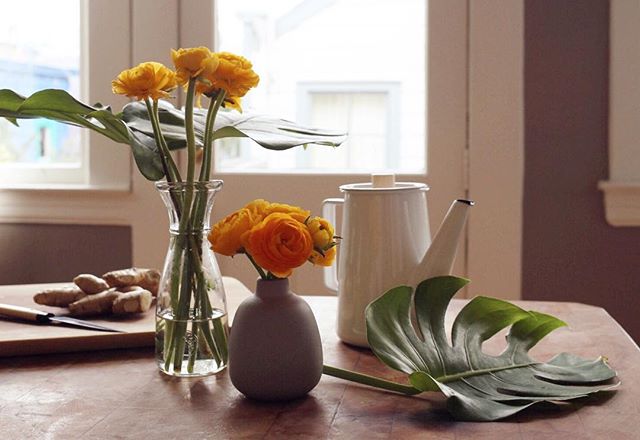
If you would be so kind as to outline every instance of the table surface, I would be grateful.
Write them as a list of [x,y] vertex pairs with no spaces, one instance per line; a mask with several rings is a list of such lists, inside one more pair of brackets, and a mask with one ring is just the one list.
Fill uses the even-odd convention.
[[[444,400],[439,394],[431,393],[410,397],[370,388],[324,375],[318,386],[305,398],[285,403],[258,403],[245,398],[232,387],[226,371],[207,378],[182,380],[163,376],[155,367],[153,349],[146,348],[4,358],[0,360],[0,432],[3,438],[182,438],[292,438],[429,439],[541,439],[567,437],[583,439],[637,439],[640,428],[640,350],[624,331],[603,309],[582,304],[520,301],[522,307],[556,315],[571,326],[555,331],[531,351],[534,356],[542,361],[563,350],[587,357],[607,356],[623,382],[618,390],[601,397],[586,399],[569,406],[539,405],[499,423],[467,423],[453,421],[444,408]],[[386,368],[367,350],[350,347],[340,342],[334,333],[336,302],[335,297],[305,297],[316,315],[323,341],[325,364],[350,369],[402,382],[402,374]],[[488,352],[498,352],[504,341],[494,338],[486,344]],[[449,311],[449,320],[465,304],[464,300],[454,300]],[[227,294],[234,297],[233,288]]]
[[[118,348],[153,347],[155,342],[155,314],[151,311],[146,313],[133,315],[112,315],[86,318],[97,324],[116,329],[120,333],[94,331],[59,325],[36,325],[32,323],[5,319],[0,319],[0,358],[9,356],[99,350]],[[44,287],[61,286],[68,286],[69,282],[61,284],[0,286],[0,303],[28,307],[64,316],[67,309],[34,304],[32,296]],[[238,280],[228,277],[222,277],[225,288],[234,294],[227,299],[227,305],[230,310],[236,310],[240,302],[252,293]]]

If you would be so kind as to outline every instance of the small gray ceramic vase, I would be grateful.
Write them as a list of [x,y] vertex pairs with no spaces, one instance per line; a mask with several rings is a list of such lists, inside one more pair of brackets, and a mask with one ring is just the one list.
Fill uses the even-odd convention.
[[294,399],[304,396],[318,384],[322,373],[323,359],[321,341],[316,320],[308,304],[301,298],[289,291],[288,279],[266,280],[258,279],[256,293],[241,303],[234,318],[229,340],[229,373],[231,381],[236,388],[248,398],[267,401],[278,401]]

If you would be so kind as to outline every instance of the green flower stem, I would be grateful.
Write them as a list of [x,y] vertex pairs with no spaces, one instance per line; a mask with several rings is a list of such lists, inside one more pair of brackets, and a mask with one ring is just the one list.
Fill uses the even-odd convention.
[[270,278],[268,276],[261,267],[257,264],[253,258],[249,253],[245,252],[245,254],[251,263],[258,272],[261,278],[265,280]]
[[400,384],[395,382],[389,381],[364,374],[342,369],[335,367],[324,365],[323,368],[323,373],[327,375],[347,380],[374,387],[409,395],[413,395],[421,393],[421,391],[409,385]]
[[[221,90],[212,97],[208,110],[205,127],[203,154],[203,158],[199,178],[199,182],[206,182],[210,179],[213,153],[212,149],[213,135],[213,127],[216,116],[225,97],[225,91]],[[207,194],[199,192],[196,197],[192,217],[195,221],[194,227],[197,229],[203,227],[204,216],[207,200]]]
[[174,337],[173,370],[179,372],[181,368],[184,357],[185,337],[187,326],[187,321],[189,317],[189,309],[192,289],[191,276],[191,264],[189,254],[186,252],[182,269],[182,277],[180,285],[180,294],[178,304]]
[[213,129],[215,120],[218,112],[225,98],[226,94],[225,90],[219,90],[211,99],[207,115],[205,126],[203,159],[200,174],[200,181],[207,181],[210,179],[212,163],[213,151],[212,143],[213,141]]
[[188,158],[187,163],[187,176],[186,181],[190,184],[194,182],[195,172],[196,149],[195,136],[193,121],[193,112],[196,78],[190,78],[187,89],[185,108],[185,126],[187,146],[187,154]]
[[195,165],[195,139],[193,123],[193,105],[195,89],[195,79],[191,78],[188,84],[186,100],[185,123],[188,157],[186,186],[184,192],[182,211],[180,218],[178,234],[175,240],[173,267],[173,272],[171,276],[171,296],[175,319],[179,321],[174,324],[172,339],[172,352],[166,354],[165,364],[167,370],[173,360],[173,371],[180,371],[184,355],[184,337],[186,333],[186,324],[180,321],[188,319],[192,293],[191,270],[192,266],[189,249],[192,245],[185,237],[191,233],[191,221],[190,217],[194,190],[193,186]]

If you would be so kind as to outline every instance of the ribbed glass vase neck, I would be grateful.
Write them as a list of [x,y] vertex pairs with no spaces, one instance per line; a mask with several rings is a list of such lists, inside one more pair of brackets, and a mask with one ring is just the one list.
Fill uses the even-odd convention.
[[156,186],[167,209],[170,223],[169,228],[172,234],[188,235],[201,234],[209,231],[210,216],[214,201],[215,195],[222,187],[223,183],[220,179],[204,182],[195,182],[190,184],[183,182],[157,182]]

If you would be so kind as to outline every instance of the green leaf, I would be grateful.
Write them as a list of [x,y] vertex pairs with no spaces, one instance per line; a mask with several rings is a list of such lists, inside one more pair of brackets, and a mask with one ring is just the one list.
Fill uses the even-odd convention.
[[[567,324],[554,317],[533,311],[526,311],[506,301],[487,297],[476,297],[463,308],[454,320],[450,341],[445,330],[444,318],[451,299],[469,280],[448,276],[428,279],[419,284],[414,296],[411,287],[401,286],[390,290],[369,305],[366,310],[367,335],[370,346],[377,357],[390,367],[406,373],[413,387],[421,391],[441,391],[447,398],[447,407],[453,416],[461,420],[486,421],[502,419],[541,401],[566,401],[616,387],[619,383],[610,383],[617,375],[606,363],[605,359],[588,360],[563,352],[544,364],[529,357],[528,351],[550,332]],[[509,327],[507,346],[500,355],[492,356],[482,352],[482,344],[501,330]],[[414,299],[418,330],[412,325],[410,314],[413,295]]]
[[17,119],[45,118],[69,125],[78,126],[88,128],[101,134],[118,143],[130,145],[137,166],[142,174],[149,180],[160,180],[164,175],[162,165],[158,149],[153,138],[133,130],[125,124],[120,115],[114,115],[109,107],[98,104],[91,106],[82,103],[63,90],[55,89],[48,89],[37,92],[26,98],[8,89],[2,89],[0,93],[0,116],[5,118],[17,126]]
[[[118,143],[128,144],[131,148],[136,164],[143,175],[150,180],[160,180],[164,175],[159,150],[156,144],[146,107],[143,102],[134,102],[127,104],[119,114],[113,114],[110,108],[98,104],[90,106],[78,101],[64,90],[48,89],[37,92],[26,98],[10,90],[4,89],[0,91],[0,115],[16,125],[18,119],[44,118],[66,124],[88,128],[101,134]],[[346,134],[329,131],[302,127],[288,121],[263,116],[245,115],[232,111],[219,111],[214,126],[214,138],[235,137],[248,137],[267,149],[282,150],[310,143],[322,145],[337,146],[346,139]],[[177,149],[186,147],[184,121],[184,113],[166,101],[159,101],[159,114],[161,129],[170,149]],[[194,115],[194,125],[197,145],[202,146],[204,137],[206,110],[197,108]]]
[[[266,149],[283,150],[310,143],[336,147],[346,140],[346,134],[338,132],[300,126],[292,122],[267,116],[243,114],[233,111],[221,110],[217,115],[214,125],[214,139],[229,137],[248,137]],[[176,108],[168,102],[160,100],[159,105],[159,114],[161,129],[166,140],[171,149],[185,148],[184,112]],[[131,129],[150,135],[154,133],[144,104],[139,102],[133,102],[126,105],[123,109],[123,119]],[[197,145],[202,146],[204,136],[206,109],[194,109],[194,125]]]

